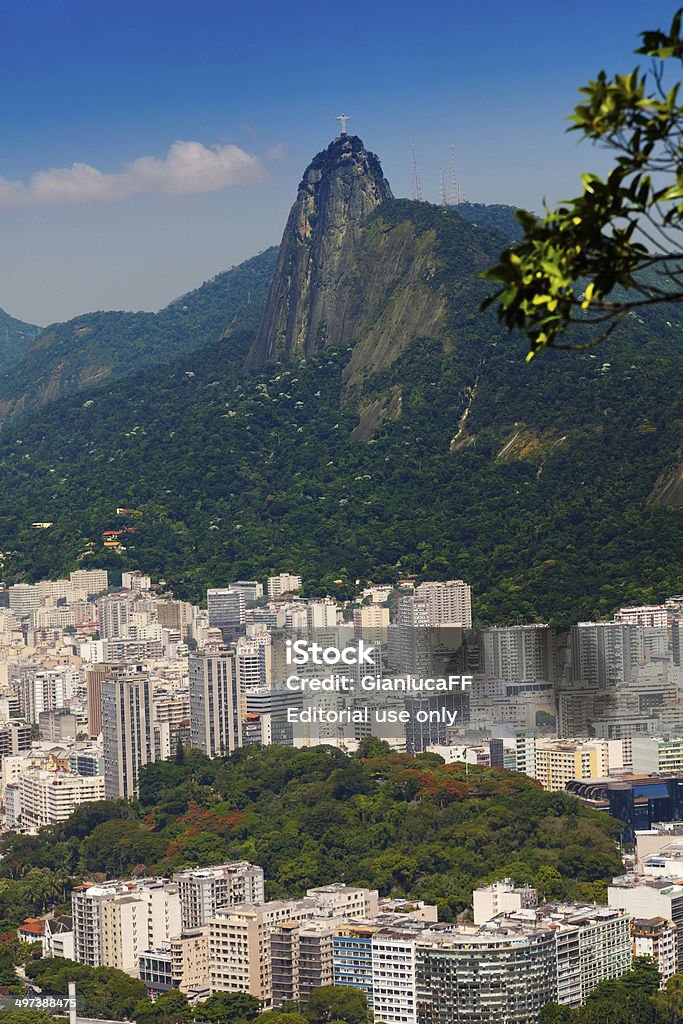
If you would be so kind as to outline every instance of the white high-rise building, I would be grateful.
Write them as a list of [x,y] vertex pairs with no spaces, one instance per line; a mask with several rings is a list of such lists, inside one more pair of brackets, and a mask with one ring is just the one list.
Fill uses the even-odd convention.
[[120,638],[127,636],[126,629],[128,625],[132,621],[135,608],[135,597],[127,592],[123,594],[114,594],[97,600],[97,607],[100,635],[106,639]]
[[555,630],[544,624],[526,625],[486,629],[481,631],[480,638],[484,658],[483,671],[488,675],[508,682],[527,681],[555,681],[557,677],[557,655]]
[[202,928],[220,910],[244,903],[258,904],[264,902],[264,873],[262,868],[245,861],[240,861],[203,868],[188,869],[174,873],[173,880],[177,884],[181,902],[184,928]]
[[267,578],[267,594],[270,599],[276,598],[288,593],[295,593],[302,589],[302,578],[297,575],[286,573],[280,573],[279,575]]
[[78,674],[69,666],[59,666],[54,669],[46,669],[23,675],[16,684],[19,701],[23,716],[30,722],[37,723],[41,713],[68,707],[72,696],[74,684],[78,679]]
[[643,627],[619,622],[581,622],[571,628],[572,671],[573,678],[584,686],[603,688],[613,685],[634,680],[638,666],[644,660],[645,650]]
[[386,928],[375,933],[372,938],[373,1009],[375,1020],[388,1024],[417,1024],[416,979],[416,933],[396,928]]
[[239,691],[242,695],[248,689],[261,686],[269,686],[272,679],[272,649],[270,632],[255,633],[243,638],[239,638],[236,645],[236,668]]
[[243,632],[246,621],[246,605],[244,593],[230,588],[212,588],[207,591],[207,606],[209,627],[220,629],[225,642],[232,640],[241,632]]
[[425,582],[416,587],[415,592],[416,599],[426,603],[428,610],[428,626],[446,625],[459,626],[465,629],[470,629],[472,625],[471,598],[471,587],[462,580],[450,580],[445,582]]
[[17,782],[12,785],[18,788],[18,796],[20,820],[8,825],[13,828],[19,825],[23,828],[36,829],[66,820],[80,803],[98,801],[105,799],[104,776],[98,775],[88,777],[66,772],[48,771],[40,769],[30,769],[21,773]]
[[242,746],[242,709],[241,694],[237,674],[235,648],[211,648],[190,654],[189,664],[190,728],[192,746],[213,757],[220,754],[227,754]]
[[18,618],[22,619],[29,618],[35,609],[39,607],[40,601],[40,597],[38,587],[30,584],[19,583],[8,588],[9,602],[9,608]]
[[98,595],[107,591],[109,586],[108,579],[108,574],[106,570],[96,569],[85,569],[70,572],[70,581],[76,589],[80,589],[85,597]]

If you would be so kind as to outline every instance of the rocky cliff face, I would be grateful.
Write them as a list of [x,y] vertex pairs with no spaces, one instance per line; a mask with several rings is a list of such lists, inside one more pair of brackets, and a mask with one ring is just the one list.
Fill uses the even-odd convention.
[[246,363],[253,367],[283,356],[306,356],[329,344],[340,345],[356,339],[368,313],[363,289],[358,287],[358,262],[364,226],[369,216],[384,202],[393,197],[376,156],[366,150],[360,138],[346,135],[338,138],[314,158],[304,174],[284,232],[278,263],[259,331]]

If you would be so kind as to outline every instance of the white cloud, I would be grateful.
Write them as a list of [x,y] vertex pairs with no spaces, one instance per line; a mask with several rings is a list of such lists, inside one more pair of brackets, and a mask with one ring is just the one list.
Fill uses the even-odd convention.
[[164,159],[143,156],[124,166],[117,173],[104,173],[87,164],[77,162],[68,168],[53,168],[35,173],[27,182],[0,178],[0,209],[45,204],[61,204],[116,201],[139,195],[152,194],[178,195],[210,192],[233,186],[254,185],[264,178],[264,170],[261,161],[233,144],[208,148],[197,142],[175,141]]

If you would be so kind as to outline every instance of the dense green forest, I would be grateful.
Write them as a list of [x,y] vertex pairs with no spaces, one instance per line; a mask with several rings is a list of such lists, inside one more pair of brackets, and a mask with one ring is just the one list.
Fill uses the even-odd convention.
[[[33,333],[33,340],[0,378],[0,418],[26,412],[62,396],[108,379],[116,379],[144,368],[168,362],[218,339],[237,322],[242,328],[256,329],[277,255],[277,248],[270,249],[219,275],[171,303],[159,312],[92,312]],[[3,323],[0,318],[0,369],[5,368],[2,358]]]
[[330,746],[303,750],[273,746],[262,749],[247,748],[229,757],[212,759],[191,750],[182,763],[160,762],[142,768],[139,802],[109,801],[81,806],[65,823],[41,830],[37,838],[12,833],[0,841],[0,918],[6,927],[67,898],[74,879],[169,873],[178,868],[245,858],[264,867],[268,898],[300,897],[307,887],[339,881],[378,888],[384,894],[411,895],[438,903],[442,919],[452,919],[471,904],[471,891],[477,884],[504,876],[536,884],[547,898],[600,898],[606,882],[623,868],[616,844],[619,823],[564,794],[549,794],[524,775],[508,771],[444,764],[438,756],[426,754],[414,758],[391,753],[384,744],[368,740],[362,756],[350,758]]
[[[472,276],[471,252],[496,251],[504,237],[489,227],[471,227],[454,210],[401,200],[383,204],[373,221],[378,239],[395,230],[436,239],[429,288],[452,297],[442,336],[414,341],[382,370],[369,366],[350,390],[344,374],[354,347],[329,347],[307,360],[274,364],[246,376],[242,368],[256,322],[238,321],[229,336],[185,358],[46,406],[38,416],[26,417],[0,434],[0,540],[6,580],[59,576],[80,565],[101,565],[117,570],[134,565],[166,580],[178,595],[202,601],[206,587],[266,575],[287,565],[303,575],[307,592],[349,596],[356,579],[394,580],[409,570],[431,578],[462,577],[472,584],[478,622],[569,621],[608,614],[619,605],[660,599],[683,589],[681,513],[648,500],[661,474],[674,462],[681,435],[681,323],[678,311],[662,308],[628,318],[611,341],[592,353],[550,353],[530,365],[524,364],[525,341],[507,337],[493,316],[478,313],[487,285]],[[380,423],[365,444],[353,439],[359,407],[380,395],[399,395],[400,416]],[[122,553],[102,548],[102,531],[129,526]],[[54,522],[50,530],[32,530],[32,521]],[[124,521],[114,511],[122,506],[137,513]]]

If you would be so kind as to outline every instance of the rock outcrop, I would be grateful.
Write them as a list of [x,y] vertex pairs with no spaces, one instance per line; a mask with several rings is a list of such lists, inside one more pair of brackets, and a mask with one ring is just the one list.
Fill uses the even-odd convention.
[[259,331],[248,357],[247,366],[254,367],[278,358],[307,356],[327,345],[340,345],[357,339],[368,312],[364,290],[358,287],[358,265],[364,227],[369,216],[384,202],[392,198],[391,189],[383,174],[378,158],[367,150],[358,136],[342,135],[315,157],[305,172],[285,228],[277,266]]

